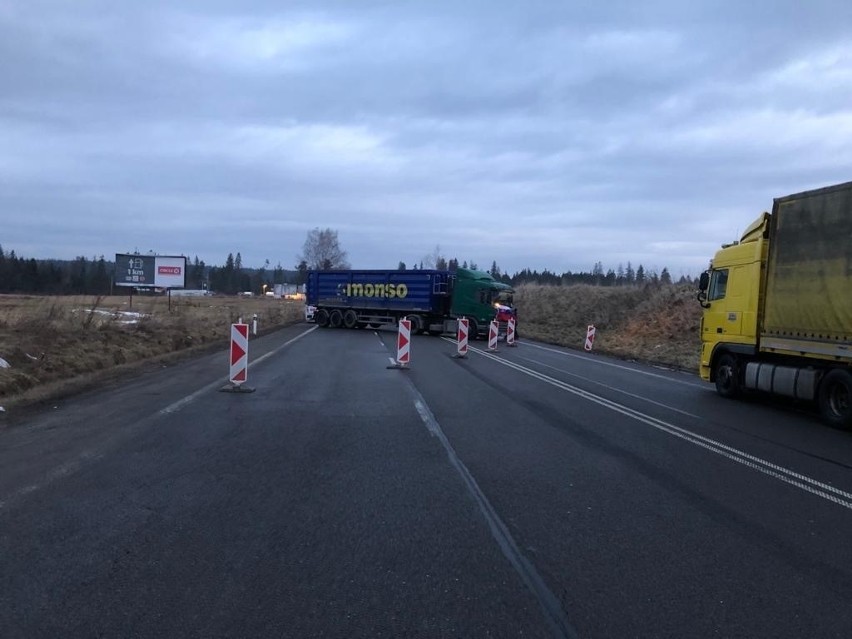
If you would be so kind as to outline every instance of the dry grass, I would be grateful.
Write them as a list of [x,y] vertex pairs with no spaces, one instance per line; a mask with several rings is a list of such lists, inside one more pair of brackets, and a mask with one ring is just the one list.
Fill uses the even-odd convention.
[[700,352],[699,326],[701,311],[692,288],[679,286],[647,287],[596,287],[581,285],[562,287],[523,285],[516,290],[515,300],[518,310],[520,335],[554,344],[582,349],[588,324],[596,326],[595,351],[697,372]]
[[142,296],[134,297],[132,310],[127,297],[57,297],[0,296],[0,356],[10,364],[10,368],[0,368],[0,405],[6,406],[34,402],[78,389],[103,374],[132,369],[149,362],[190,354],[215,346],[224,348],[229,338],[230,325],[240,317],[249,322],[255,312],[259,315],[259,331],[264,332],[303,320],[303,303],[261,298],[227,298],[223,297],[185,298],[172,297],[170,310],[166,298]]

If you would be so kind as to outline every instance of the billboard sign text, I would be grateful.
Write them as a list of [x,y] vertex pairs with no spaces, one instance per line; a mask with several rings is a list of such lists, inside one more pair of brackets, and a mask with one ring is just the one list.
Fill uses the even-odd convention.
[[182,256],[159,256],[124,254],[116,254],[114,282],[116,286],[174,288],[184,288],[186,279],[186,258]]

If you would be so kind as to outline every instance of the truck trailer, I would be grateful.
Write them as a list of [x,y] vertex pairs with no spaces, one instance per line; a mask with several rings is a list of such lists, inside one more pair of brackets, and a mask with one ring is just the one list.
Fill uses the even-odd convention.
[[505,318],[507,307],[514,316],[513,289],[485,272],[460,268],[454,271],[438,270],[351,270],[309,271],[306,286],[307,304],[315,308],[314,319],[320,327],[346,328],[377,327],[386,324],[396,325],[400,319],[407,318],[412,322],[412,331],[419,334],[426,332],[437,335],[447,332],[456,332],[457,318],[467,318],[469,322],[469,334],[473,338],[487,333],[490,322],[496,318],[498,311]]
[[738,242],[721,247],[700,279],[698,297],[702,305],[700,377],[714,383],[720,396],[736,397],[746,390],[760,391],[816,402],[825,421],[836,428],[852,429],[852,182],[775,198],[771,214],[765,212],[747,228]]

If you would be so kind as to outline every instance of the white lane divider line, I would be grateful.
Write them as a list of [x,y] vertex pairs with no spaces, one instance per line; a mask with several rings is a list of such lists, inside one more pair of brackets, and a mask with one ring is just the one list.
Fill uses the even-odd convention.
[[701,419],[701,416],[674,407],[642,396],[637,394],[631,393],[605,383],[585,378],[581,376],[538,361],[522,357],[517,359],[533,363],[539,366],[560,372],[571,377],[580,378],[587,382],[627,396],[675,412],[697,419]]
[[568,620],[559,600],[549,588],[534,566],[521,551],[509,530],[479,486],[472,474],[458,456],[424,399],[411,380],[406,379],[409,390],[413,396],[415,408],[430,433],[439,440],[447,455],[451,464],[459,474],[468,492],[476,503],[485,519],[491,533],[504,555],[536,598],[555,638],[574,638],[579,636]]
[[679,379],[673,376],[668,376],[623,365],[601,359],[597,357],[573,353],[569,351],[552,348],[530,343],[525,341],[524,346],[535,348],[564,356],[583,360],[591,363],[627,371],[641,375],[662,379],[676,383],[702,388],[707,387],[703,383],[695,381]]
[[852,494],[820,481],[770,462],[702,435],[651,416],[544,374],[478,349],[470,349],[475,353],[587,400],[641,422],[663,432],[670,434],[771,477],[849,509],[852,510]]

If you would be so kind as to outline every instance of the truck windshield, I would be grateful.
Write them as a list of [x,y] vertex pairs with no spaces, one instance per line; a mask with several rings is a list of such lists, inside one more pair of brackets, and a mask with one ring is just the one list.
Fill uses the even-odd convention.
[[722,269],[718,270],[714,270],[711,275],[708,296],[708,301],[723,299],[726,295],[726,291],[728,278],[728,269]]
[[512,292],[503,290],[499,291],[494,291],[492,295],[492,303],[495,303],[508,306],[513,306],[513,297]]

